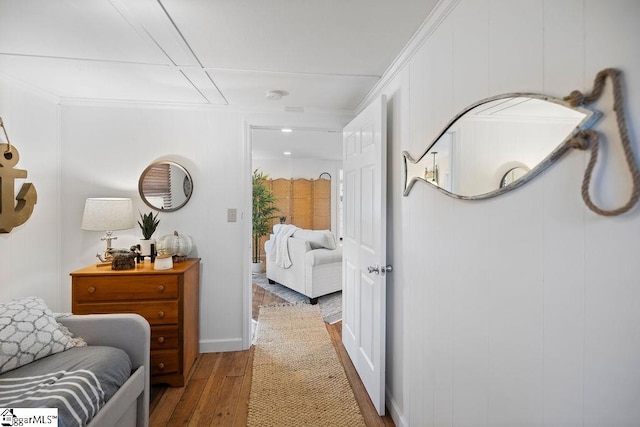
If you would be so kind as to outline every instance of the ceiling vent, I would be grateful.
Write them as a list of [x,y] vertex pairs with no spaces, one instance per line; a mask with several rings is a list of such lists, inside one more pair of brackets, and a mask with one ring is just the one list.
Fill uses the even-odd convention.
[[281,99],[289,94],[287,91],[281,90],[271,90],[266,93],[266,97],[267,99],[276,101]]
[[304,108],[302,107],[297,107],[285,106],[284,109],[287,112],[295,112],[300,113],[304,112]]

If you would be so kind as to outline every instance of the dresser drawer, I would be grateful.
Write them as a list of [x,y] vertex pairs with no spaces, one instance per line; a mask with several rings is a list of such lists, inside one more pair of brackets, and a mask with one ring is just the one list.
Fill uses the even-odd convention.
[[151,384],[163,384],[180,387],[184,385],[198,355],[199,349],[199,306],[198,297],[199,291],[200,259],[190,259],[176,264],[169,270],[154,270],[154,263],[139,263],[134,269],[124,270],[112,270],[108,267],[93,264],[71,273],[72,311],[77,314],[86,314],[135,313],[144,317],[151,325],[150,349],[151,364],[150,368]]
[[172,349],[178,348],[178,329],[177,325],[172,325],[168,326],[153,326],[151,329],[151,350]]
[[157,350],[151,351],[151,374],[154,375],[172,373],[178,372],[179,363],[178,350]]
[[115,313],[137,313],[144,317],[151,325],[174,324],[178,324],[178,302],[175,300],[171,301],[157,301],[124,303],[74,304],[73,309],[73,314],[92,314]]
[[131,300],[160,299],[174,299],[178,297],[178,277],[174,275],[139,275],[137,276],[109,276],[92,277],[88,276],[80,277],[75,277],[73,281],[73,301],[80,302]]

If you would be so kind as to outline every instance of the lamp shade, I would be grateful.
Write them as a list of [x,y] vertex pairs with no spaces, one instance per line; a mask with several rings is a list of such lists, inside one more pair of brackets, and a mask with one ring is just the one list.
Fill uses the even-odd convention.
[[133,215],[133,207],[132,200],[128,198],[87,198],[85,204],[81,227],[82,230],[93,231],[108,231],[130,229],[134,227],[135,223]]

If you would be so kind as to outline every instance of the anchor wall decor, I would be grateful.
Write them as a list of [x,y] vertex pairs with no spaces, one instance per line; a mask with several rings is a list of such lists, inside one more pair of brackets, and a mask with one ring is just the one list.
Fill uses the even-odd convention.
[[0,127],[2,127],[7,143],[0,143],[0,233],[10,233],[14,227],[18,226],[26,222],[30,217],[37,202],[37,194],[35,186],[30,183],[24,183],[19,191],[17,196],[15,196],[15,179],[23,179],[27,177],[27,170],[13,168],[19,162],[19,154],[16,148],[10,142],[2,120],[0,117]]

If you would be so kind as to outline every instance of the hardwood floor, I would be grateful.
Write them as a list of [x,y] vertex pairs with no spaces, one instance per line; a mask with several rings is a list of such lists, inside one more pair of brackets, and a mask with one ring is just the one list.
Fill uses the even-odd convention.
[[[230,426],[239,427],[246,426],[252,372],[253,348],[245,351],[217,353],[205,353],[200,355],[185,386],[181,387],[154,386],[151,390],[150,409],[150,426],[173,426],[177,425],[200,426]],[[375,410],[341,342],[341,322],[333,325],[326,325],[339,358],[342,363],[363,415],[367,426],[395,426],[391,416],[380,417]],[[258,306],[286,301],[254,285],[253,290],[253,317],[257,318]]]
[[287,303],[287,301],[272,293],[254,284],[252,286],[252,317],[254,320],[258,320],[259,308],[260,306],[267,305],[282,303]]

